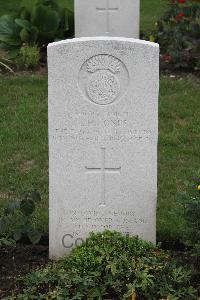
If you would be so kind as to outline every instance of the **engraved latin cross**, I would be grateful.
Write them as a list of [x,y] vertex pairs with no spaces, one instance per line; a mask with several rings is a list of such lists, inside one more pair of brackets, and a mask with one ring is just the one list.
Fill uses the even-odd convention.
[[101,166],[102,167],[98,168],[85,167],[88,174],[89,173],[96,174],[96,173],[101,175],[101,203],[98,205],[102,206],[105,206],[106,204],[106,174],[121,174],[121,166],[116,168],[107,168],[106,165],[106,149],[107,148],[103,147],[101,149]]
[[110,0],[106,0],[106,4],[105,7],[98,7],[95,9],[101,13],[106,13],[106,32],[104,33],[109,34],[110,30],[110,13],[119,11],[119,7],[111,7],[110,2]]

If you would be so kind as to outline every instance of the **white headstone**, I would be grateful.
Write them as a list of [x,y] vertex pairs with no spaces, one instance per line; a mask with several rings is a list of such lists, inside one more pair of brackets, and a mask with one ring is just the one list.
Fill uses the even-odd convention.
[[53,43],[48,46],[49,88],[49,153],[50,193],[50,258],[57,258],[68,252],[91,232],[102,231],[106,229],[119,231],[125,234],[137,235],[146,240],[156,242],[156,208],[157,186],[157,148],[158,114],[159,56],[159,48],[157,44],[131,39],[98,37],[100,38],[82,38]]
[[139,38],[140,12],[140,0],[75,0],[75,37],[107,36],[124,37],[135,38]]

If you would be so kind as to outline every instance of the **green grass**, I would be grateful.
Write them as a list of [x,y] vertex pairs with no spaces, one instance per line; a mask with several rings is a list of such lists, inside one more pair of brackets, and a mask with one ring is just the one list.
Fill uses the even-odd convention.
[[158,223],[159,233],[168,236],[176,235],[180,221],[179,216],[176,218],[168,211],[175,206],[177,195],[188,190],[188,185],[197,184],[194,179],[200,178],[200,124],[199,95],[200,85],[189,80],[180,80],[176,81],[165,78],[162,78],[160,91],[159,130],[159,167],[158,172],[159,176],[158,185]]
[[141,31],[148,33],[149,32],[153,29],[154,29],[154,25],[157,20],[161,17],[167,8],[167,6],[169,2],[169,0],[141,0],[141,23],[140,25]]
[[[41,215],[47,214],[48,192],[48,140],[47,117],[47,77],[27,76],[0,77],[0,88],[1,92],[0,113],[1,117],[0,122],[0,155],[1,159],[0,166],[0,184],[1,188],[0,197],[0,204],[24,190],[36,188],[41,192],[44,200],[44,207]],[[159,189],[158,194],[158,232],[160,239],[165,235],[177,236],[177,227],[180,223],[179,215],[177,218],[172,217],[169,210],[176,206],[175,203],[178,193],[187,189],[187,181],[192,182],[192,179],[200,169],[200,130],[199,89],[199,85],[189,80],[174,80],[166,77],[162,77],[160,90],[159,131],[159,176],[158,185]]]
[[[48,154],[47,113],[47,82],[46,78],[31,76],[23,77],[19,76],[13,77],[6,77],[0,76],[0,83],[1,96],[0,105],[0,168],[0,206],[6,200],[14,198],[22,192],[35,188],[39,190],[43,197],[42,207],[46,207],[48,202]],[[44,228],[48,224],[47,220],[48,212],[46,210],[39,212],[45,221]]]
[[[149,32],[154,27],[154,23],[156,22],[166,9],[168,0],[141,0],[141,29],[142,31]],[[0,0],[0,15],[6,14],[11,12],[15,12],[17,8],[18,8],[21,1],[19,0]],[[64,6],[67,0],[59,0],[60,4]]]

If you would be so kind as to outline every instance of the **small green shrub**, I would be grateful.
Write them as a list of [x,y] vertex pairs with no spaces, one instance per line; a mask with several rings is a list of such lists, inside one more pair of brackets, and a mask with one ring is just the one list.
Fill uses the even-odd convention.
[[15,246],[16,245],[16,241],[12,239],[8,238],[0,238],[0,247],[7,246]]
[[40,50],[37,45],[26,45],[26,44],[22,46],[16,59],[16,61],[15,59],[17,65],[28,68],[35,68],[39,65],[40,57]]
[[193,70],[200,70],[200,5],[199,1],[185,0],[171,0],[169,8],[164,15],[156,24],[156,29],[152,36],[154,36],[156,41],[160,44],[161,49],[162,59],[164,63],[169,65],[173,65],[177,68],[185,68]]
[[190,250],[195,267],[196,268],[200,270],[200,185],[198,185],[199,191],[192,195],[192,196],[187,193],[180,194],[177,201],[178,206],[176,211],[174,211],[174,214],[181,214],[183,217],[184,221],[185,221],[181,231],[182,241],[189,250]]
[[187,198],[187,199],[183,197],[182,202],[183,207],[184,211],[184,217],[186,221],[186,227],[184,231],[184,237],[185,243],[189,246],[191,246],[200,242],[200,195],[198,195],[191,197]]
[[190,280],[191,276],[189,271],[177,266],[176,263],[168,254],[152,244],[143,241],[136,237],[123,236],[119,233],[106,231],[103,233],[93,234],[88,238],[84,244],[73,250],[70,256],[65,257],[60,261],[41,270],[28,275],[25,284],[26,288],[22,294],[8,299],[64,299],[83,299],[145,299],[149,300],[158,299],[167,299],[171,300],[180,299],[197,299],[197,292],[191,285]]
[[4,238],[7,239],[11,238],[18,241],[24,238],[28,238],[32,244],[36,244],[40,241],[42,234],[37,228],[34,223],[34,214],[37,206],[41,200],[41,196],[38,192],[34,190],[35,191],[25,193],[17,200],[9,202],[7,206],[4,208],[3,212],[0,216],[0,238]]

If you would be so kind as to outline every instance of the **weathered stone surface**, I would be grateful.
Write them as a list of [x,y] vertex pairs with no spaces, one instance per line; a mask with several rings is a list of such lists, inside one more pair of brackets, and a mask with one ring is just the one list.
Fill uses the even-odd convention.
[[126,37],[131,38],[139,38],[140,12],[140,0],[75,0],[75,33],[76,37],[106,36]]
[[159,52],[158,44],[131,39],[119,38],[102,38],[83,38],[53,43],[48,46],[49,87],[49,159],[50,189],[50,258],[57,258],[70,251],[73,246],[80,243],[92,231],[101,231],[105,229],[116,230],[125,234],[138,235],[144,239],[155,242],[156,238],[156,207],[157,185],[157,141],[158,119]]

